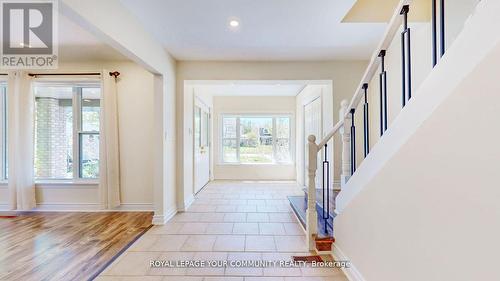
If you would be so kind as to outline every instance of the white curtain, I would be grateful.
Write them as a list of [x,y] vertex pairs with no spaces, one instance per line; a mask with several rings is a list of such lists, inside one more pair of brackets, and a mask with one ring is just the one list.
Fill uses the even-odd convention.
[[25,72],[19,71],[9,73],[7,97],[8,107],[8,184],[10,195],[9,208],[13,210],[29,210],[36,207],[34,176],[34,96],[31,87],[31,79]]
[[100,145],[100,178],[99,185],[101,197],[101,203],[104,208],[111,209],[120,206],[120,177],[119,154],[119,142],[118,119],[117,96],[116,81],[115,77],[109,75],[109,71],[105,70],[102,73],[102,89],[101,112]]

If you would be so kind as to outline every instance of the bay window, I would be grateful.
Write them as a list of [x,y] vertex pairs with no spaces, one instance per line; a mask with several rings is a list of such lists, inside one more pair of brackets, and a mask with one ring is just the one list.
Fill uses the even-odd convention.
[[99,84],[87,84],[65,83],[56,84],[36,83],[34,88],[35,98],[35,178],[40,179],[94,179],[99,177],[99,140],[100,118],[100,100],[101,92]]
[[275,163],[291,163],[291,148],[290,141],[291,137],[290,116],[284,115],[234,115],[224,114],[222,118],[221,147],[222,163],[258,164]]

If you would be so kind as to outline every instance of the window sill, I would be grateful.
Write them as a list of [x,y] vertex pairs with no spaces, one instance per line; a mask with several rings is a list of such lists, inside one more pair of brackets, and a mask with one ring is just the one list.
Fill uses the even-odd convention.
[[41,187],[52,186],[96,186],[100,183],[99,182],[98,180],[36,180],[34,184],[38,187],[43,186]]
[[296,164],[292,162],[284,162],[282,163],[219,163],[216,165],[223,166],[293,166]]
[[[38,187],[44,188],[45,187],[55,187],[78,186],[82,186],[95,187],[99,185],[99,182],[94,180],[83,181],[65,180],[36,180],[35,182],[35,186]],[[0,189],[4,189],[8,187],[8,181],[6,180],[1,180],[0,183]]]

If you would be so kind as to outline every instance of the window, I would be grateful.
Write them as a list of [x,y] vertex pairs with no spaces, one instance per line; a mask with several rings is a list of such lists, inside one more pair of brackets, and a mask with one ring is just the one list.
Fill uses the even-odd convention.
[[100,119],[100,97],[101,93],[99,85],[91,84],[80,85],[76,84],[54,84],[36,83],[35,88],[35,177],[39,179],[94,179],[99,177],[99,141]]
[[221,148],[222,162],[225,163],[261,164],[268,163],[291,163],[291,152],[290,141],[291,135],[290,116],[246,116],[222,115],[222,138]]
[[7,142],[7,86],[6,82],[0,82],[0,180],[6,180],[8,176],[8,163]]

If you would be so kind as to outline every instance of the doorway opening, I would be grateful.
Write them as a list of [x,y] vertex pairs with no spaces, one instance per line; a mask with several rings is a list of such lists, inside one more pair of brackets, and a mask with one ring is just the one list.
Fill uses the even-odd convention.
[[294,181],[303,187],[306,183],[306,155],[307,135],[315,134],[319,140],[332,125],[334,116],[333,103],[332,81],[326,80],[186,80],[184,84],[184,137],[183,141],[184,169],[184,202],[190,202],[198,192],[212,180],[249,181]]

